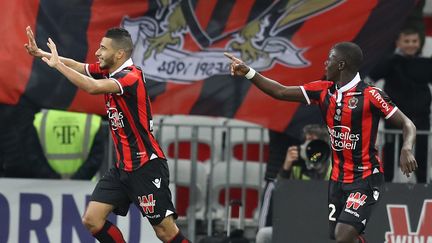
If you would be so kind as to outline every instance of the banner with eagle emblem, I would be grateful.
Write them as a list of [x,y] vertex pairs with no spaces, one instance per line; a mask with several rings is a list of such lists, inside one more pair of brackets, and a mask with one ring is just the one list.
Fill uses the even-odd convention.
[[122,1],[104,0],[80,1],[14,0],[0,3],[3,8],[2,20],[3,48],[1,75],[0,104],[18,104],[24,99],[33,103],[38,107],[53,108],[104,114],[103,97],[93,96],[79,90],[61,75],[48,67],[40,60],[29,57],[22,46],[26,41],[25,28],[28,24],[33,28],[38,45],[45,50],[48,36],[56,42],[60,55],[84,62],[96,61],[94,54],[106,30],[111,27],[122,26],[131,33],[134,43],[133,59],[136,65],[141,66],[144,71],[155,114],[187,114],[228,117],[255,122],[276,131],[288,131],[320,118],[317,109],[296,103],[277,101],[265,95],[244,78],[229,76],[229,61],[223,56],[223,52],[230,52],[264,75],[287,85],[298,85],[323,78],[324,64],[330,48],[336,43],[342,41],[354,41],[364,49],[365,59],[361,74],[366,74],[392,45],[401,26],[415,4],[416,0],[367,1],[347,0],[130,0]]

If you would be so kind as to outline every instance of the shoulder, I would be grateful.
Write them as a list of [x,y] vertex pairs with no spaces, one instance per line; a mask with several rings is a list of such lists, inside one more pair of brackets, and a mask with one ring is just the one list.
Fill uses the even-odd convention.
[[310,84],[324,86],[331,86],[335,83],[334,82],[326,80],[315,80],[317,81],[312,81],[306,84]]
[[141,70],[137,68],[134,66],[130,66],[123,69],[114,75],[113,77],[119,79],[117,78],[137,79],[141,77]]
[[314,81],[304,84],[303,86],[308,88],[309,89],[316,89],[314,90],[322,89],[326,89],[332,87],[334,83],[332,81],[322,80],[316,80],[318,81]]
[[366,96],[375,96],[377,94],[381,94],[385,92],[382,89],[370,84],[366,84],[364,90],[365,97]]

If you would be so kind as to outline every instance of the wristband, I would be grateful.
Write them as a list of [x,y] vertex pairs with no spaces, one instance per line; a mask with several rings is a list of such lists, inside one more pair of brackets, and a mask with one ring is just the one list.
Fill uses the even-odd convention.
[[251,79],[255,76],[256,72],[253,68],[249,67],[249,71],[245,74],[245,76],[247,79]]

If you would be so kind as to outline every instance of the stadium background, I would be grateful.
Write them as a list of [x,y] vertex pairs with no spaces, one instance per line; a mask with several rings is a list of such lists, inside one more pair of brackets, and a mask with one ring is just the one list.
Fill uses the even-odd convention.
[[[2,1],[0,5],[3,9],[1,30],[2,36],[0,78],[0,104],[19,106],[29,103],[38,107],[103,114],[103,97],[91,96],[77,89],[58,73],[51,70],[40,60],[29,57],[22,46],[26,41],[24,29],[28,24],[34,29],[38,45],[44,49],[47,38],[51,37],[57,44],[60,54],[84,62],[96,61],[94,54],[106,29],[113,26],[123,26],[133,34],[135,47],[134,61],[145,70],[147,83],[153,104],[153,112],[160,117],[174,115],[199,115],[242,120],[255,123],[265,128],[298,136],[301,127],[318,119],[318,112],[314,108],[296,104],[276,101],[264,95],[246,80],[229,76],[223,52],[228,51],[242,58],[258,71],[286,85],[299,85],[305,82],[323,78],[323,63],[332,45],[340,41],[354,41],[364,49],[365,61],[360,74],[365,75],[382,57],[393,50],[393,41],[417,2],[402,0],[380,1],[333,0],[325,1],[257,1],[251,0],[221,1],[211,0],[165,1],[149,0],[107,1],[101,0],[87,1],[73,0],[69,1],[18,0],[14,1]],[[91,192],[92,185],[67,182],[59,188],[53,182],[0,179],[3,185],[0,190],[0,215],[4,215],[0,223],[0,242],[93,242],[81,227],[78,215],[82,214],[86,195]],[[422,192],[412,196],[419,197],[420,202],[401,202],[403,206],[415,211],[410,228],[400,234],[423,236],[428,240],[432,234],[432,229],[415,232],[418,215],[423,206],[422,199],[431,198]],[[143,242],[143,234],[138,234],[136,214],[131,213],[131,219],[123,224],[130,242]],[[168,44],[156,38],[156,43],[161,49],[153,48],[148,37],[157,37],[165,34],[176,40],[175,44]],[[387,227],[379,238],[385,240],[385,232],[391,231],[389,222],[383,222]],[[430,54],[429,39],[426,38],[425,54]],[[427,206],[423,210],[425,217],[432,212]],[[260,152],[258,161],[264,162],[264,154]],[[425,20],[426,26],[432,22],[426,15]],[[323,200],[317,200],[316,205],[325,204]],[[425,199],[424,205],[431,204]],[[187,232],[197,232],[196,228]]]

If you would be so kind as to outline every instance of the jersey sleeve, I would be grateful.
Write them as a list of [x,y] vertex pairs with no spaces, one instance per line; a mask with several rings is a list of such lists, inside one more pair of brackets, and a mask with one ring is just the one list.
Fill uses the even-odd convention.
[[108,76],[109,75],[108,70],[104,70],[100,68],[100,64],[98,63],[94,63],[90,64],[85,64],[85,70],[88,76],[92,77],[96,79],[101,79]]
[[392,102],[390,98],[385,92],[378,88],[374,87],[370,87],[367,91],[367,96],[370,102],[375,109],[374,110],[378,112],[380,116],[384,117],[385,119],[389,119],[397,110],[398,109],[396,105]]
[[328,88],[332,85],[332,82],[319,80],[320,81],[315,81],[307,83],[300,87],[306,100],[307,104],[319,104],[321,100],[321,96],[323,92],[327,92]]
[[114,80],[119,86],[121,91],[120,92],[119,94],[121,95],[126,91],[124,90],[128,90],[132,91],[136,89],[128,89],[126,88],[135,85],[140,79],[137,72],[132,71],[132,70],[125,69],[121,71],[112,76],[110,79]]

